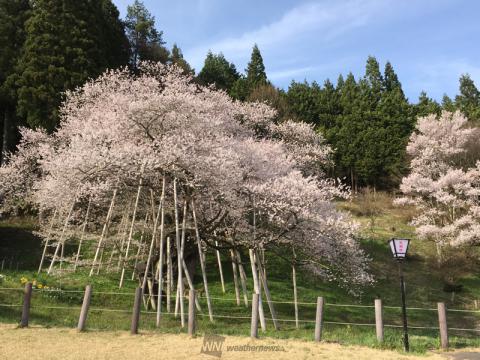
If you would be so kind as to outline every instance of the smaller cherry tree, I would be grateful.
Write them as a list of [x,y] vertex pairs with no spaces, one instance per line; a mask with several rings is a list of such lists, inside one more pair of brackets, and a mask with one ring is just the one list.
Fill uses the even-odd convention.
[[479,129],[470,127],[466,118],[459,112],[443,112],[438,118],[433,114],[419,119],[416,128],[407,147],[407,151],[411,158],[411,173],[403,179],[400,188],[404,196],[396,200],[396,204],[411,204],[417,208],[418,214],[413,221],[418,236],[422,239],[434,240],[436,246],[439,263],[444,260],[443,250],[448,246],[455,246],[480,243],[480,155],[477,142],[480,135]]

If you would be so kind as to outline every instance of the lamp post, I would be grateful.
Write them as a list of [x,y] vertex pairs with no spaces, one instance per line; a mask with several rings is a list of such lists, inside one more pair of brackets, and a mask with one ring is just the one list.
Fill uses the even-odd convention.
[[402,239],[394,238],[389,241],[389,243],[392,253],[398,264],[400,280],[401,292],[402,307],[403,327],[404,334],[403,337],[404,349],[407,353],[409,351],[408,328],[407,322],[406,305],[405,286],[404,282],[403,269],[403,263],[406,257],[410,239]]

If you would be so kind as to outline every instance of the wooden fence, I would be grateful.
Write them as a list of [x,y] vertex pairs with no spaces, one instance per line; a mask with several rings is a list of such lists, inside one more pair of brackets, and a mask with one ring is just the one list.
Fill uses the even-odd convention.
[[[369,326],[375,327],[377,341],[381,343],[384,339],[384,327],[398,328],[402,325],[384,324],[383,313],[385,308],[398,309],[399,307],[383,305],[382,300],[376,299],[373,305],[365,305],[329,304],[325,302],[323,297],[318,297],[316,303],[299,303],[301,304],[316,305],[316,315],[315,320],[304,319],[300,322],[315,323],[313,338],[318,342],[322,340],[322,330],[325,324]],[[373,308],[375,316],[375,324],[359,323],[324,321],[325,306]],[[447,309],[445,303],[439,302],[436,308],[418,308],[410,307],[409,310],[418,310],[435,311],[438,315],[438,327],[426,326],[409,326],[410,329],[425,329],[438,331],[440,339],[440,346],[444,349],[449,348],[449,330],[468,331],[480,332],[480,329],[456,328],[447,326],[447,312],[461,312],[480,313],[480,310]],[[244,317],[224,315],[213,315],[217,318],[248,319],[252,322],[250,334],[252,338],[258,338],[259,310],[259,295],[254,293],[252,296],[250,317]],[[32,293],[32,283],[29,282],[25,284],[23,300],[23,304],[0,304],[0,306],[21,306],[22,310],[20,322],[20,327],[28,327],[30,316]],[[91,285],[87,285],[85,289],[77,327],[78,331],[85,331],[93,291]],[[140,319],[142,299],[142,287],[136,288],[132,310],[131,327],[131,334],[138,334]],[[197,297],[195,290],[190,290],[188,312],[188,335],[195,336],[197,317],[203,314],[197,314],[195,304]],[[298,323],[298,319],[289,319],[275,318],[279,322],[286,322],[293,321]],[[117,310],[96,308],[97,311],[115,311]],[[17,288],[0,288],[0,290],[20,290]],[[57,306],[48,308],[71,309],[71,307],[61,307]],[[111,292],[99,292],[99,294],[118,294]],[[274,301],[278,303],[292,303],[290,302]],[[53,291],[70,292],[63,290],[49,290]]]

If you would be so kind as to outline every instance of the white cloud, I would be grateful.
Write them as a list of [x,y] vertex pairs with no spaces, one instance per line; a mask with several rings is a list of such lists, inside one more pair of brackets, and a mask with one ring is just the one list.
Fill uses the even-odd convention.
[[258,44],[262,51],[267,51],[278,46],[284,46],[298,37],[310,33],[316,34],[316,41],[330,41],[337,37],[341,34],[364,25],[389,4],[390,0],[381,2],[373,0],[360,0],[336,1],[326,1],[305,3],[287,11],[281,18],[274,22],[246,32],[236,37],[229,37],[213,43],[207,43],[185,51],[186,58],[195,68],[200,68],[208,50],[215,52],[222,52],[233,61],[250,55],[250,51],[254,43]]
[[446,93],[453,98],[458,92],[458,83],[459,77],[463,74],[469,74],[478,87],[480,84],[480,67],[473,64],[468,59],[458,58],[449,59],[443,58],[441,59],[431,59],[430,61],[418,62],[411,71],[412,77],[408,84],[408,87],[417,91],[426,90],[428,95],[440,101],[444,93]]
[[292,78],[300,74],[306,74],[311,72],[315,70],[315,67],[307,66],[308,67],[292,68],[279,70],[277,71],[273,71],[269,72],[268,77],[269,79],[274,81],[286,78]]

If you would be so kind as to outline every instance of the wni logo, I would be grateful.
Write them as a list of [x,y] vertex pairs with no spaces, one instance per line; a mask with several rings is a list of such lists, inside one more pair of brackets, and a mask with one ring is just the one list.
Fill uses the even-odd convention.
[[223,344],[225,340],[225,337],[214,335],[205,335],[203,341],[201,352],[202,353],[209,355],[215,356],[220,358],[222,354],[222,350]]

